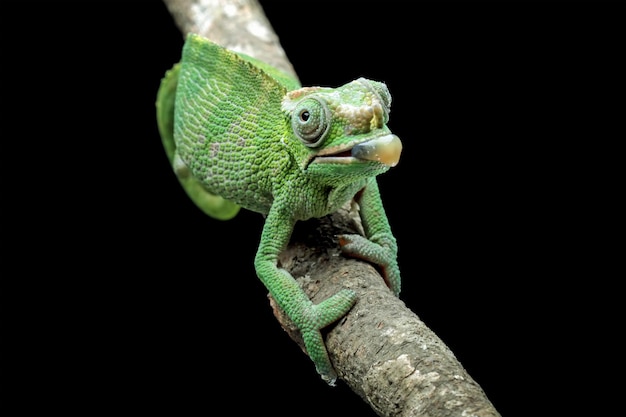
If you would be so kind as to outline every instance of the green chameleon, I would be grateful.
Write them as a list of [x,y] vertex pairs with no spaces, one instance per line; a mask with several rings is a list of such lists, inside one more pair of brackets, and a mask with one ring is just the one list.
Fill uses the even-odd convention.
[[280,307],[292,320],[301,332],[306,350],[321,377],[333,386],[337,375],[330,361],[320,330],[345,315],[356,301],[356,292],[344,289],[318,304],[313,304],[290,274],[276,264],[279,254],[287,245],[296,222],[332,213],[354,198],[357,203],[366,237],[351,234],[340,236],[340,244],[345,253],[371,262],[379,266],[390,289],[397,296],[400,291],[400,274],[397,262],[397,246],[382,205],[375,177],[398,163],[402,147],[400,140],[387,127],[391,97],[385,84],[361,78],[337,88],[301,87],[298,80],[259,60],[231,51],[195,34],[189,34],[184,44],[181,61],[166,72],[158,91],[156,105],[158,127],[166,153],[181,184],[197,206],[210,216],[224,220],[234,217],[241,207],[265,214],[265,220],[254,264],[258,276]]

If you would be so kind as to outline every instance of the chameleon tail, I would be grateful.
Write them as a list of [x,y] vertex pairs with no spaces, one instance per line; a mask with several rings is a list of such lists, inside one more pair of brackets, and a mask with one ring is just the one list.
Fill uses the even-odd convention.
[[177,155],[173,132],[174,132],[174,115],[175,95],[178,79],[180,64],[175,64],[165,75],[161,82],[157,95],[156,107],[158,128],[167,157],[175,172],[180,183],[192,201],[206,214],[220,220],[227,220],[233,218],[238,212],[240,207],[234,203],[219,196],[209,193],[196,178],[192,176],[184,162]]

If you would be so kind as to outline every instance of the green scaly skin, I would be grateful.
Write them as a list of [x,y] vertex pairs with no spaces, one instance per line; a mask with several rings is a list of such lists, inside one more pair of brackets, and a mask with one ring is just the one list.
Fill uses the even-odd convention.
[[344,252],[380,266],[387,284],[396,296],[400,293],[400,274],[397,262],[397,246],[385,214],[375,178],[397,163],[401,152],[401,142],[387,127],[391,97],[385,84],[361,78],[337,88],[300,87],[299,82],[283,72],[250,57],[227,50],[200,36],[190,34],[185,42],[181,60],[163,78],[157,97],[157,121],[165,150],[179,180],[191,199],[208,215],[223,220],[235,217],[240,207],[262,213],[266,216],[258,250],[254,262],[258,276],[281,308],[300,329],[308,354],[322,378],[333,386],[337,376],[329,359],[320,330],[345,315],[356,302],[356,292],[345,289],[318,304],[313,304],[290,274],[277,266],[278,256],[288,243],[296,221],[328,215],[352,199],[358,202],[365,235],[342,235],[339,240]]

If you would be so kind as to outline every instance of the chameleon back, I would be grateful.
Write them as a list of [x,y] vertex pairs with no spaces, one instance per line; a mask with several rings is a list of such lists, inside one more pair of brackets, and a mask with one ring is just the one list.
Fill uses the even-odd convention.
[[[251,63],[237,54],[198,36],[189,35],[183,50],[176,94],[174,121],[174,136],[177,154],[187,167],[209,192],[239,204],[254,211],[266,213],[272,202],[271,185],[272,177],[278,176],[289,164],[288,159],[276,158],[282,146],[280,140],[288,127],[285,114],[278,110],[273,112],[267,109],[280,109],[280,103],[286,91],[285,86]],[[258,169],[268,164],[274,164],[270,169]]]

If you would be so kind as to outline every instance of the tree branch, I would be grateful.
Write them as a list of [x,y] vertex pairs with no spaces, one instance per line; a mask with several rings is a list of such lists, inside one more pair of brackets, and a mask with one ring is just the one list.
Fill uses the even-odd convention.
[[278,38],[257,1],[243,0],[163,0],[182,33],[186,34],[192,32],[208,38],[226,48],[252,56],[276,67],[296,77],[298,77],[294,70],[279,42]]
[[[290,245],[280,256],[279,263],[294,276],[314,302],[320,302],[343,288],[349,288],[357,292],[359,300],[346,317],[326,330],[326,346],[340,378],[381,416],[500,416],[480,387],[465,370],[445,344],[399,299],[393,296],[374,267],[365,262],[344,257],[341,253],[336,236],[343,233],[356,233],[360,229],[353,210],[347,207],[331,216],[299,223],[294,231]],[[227,48],[246,53],[295,75],[276,35],[258,3],[252,0],[164,0],[182,33],[194,32],[211,39]],[[275,316],[294,340],[303,346],[299,333],[293,324],[276,306],[270,297]]]

